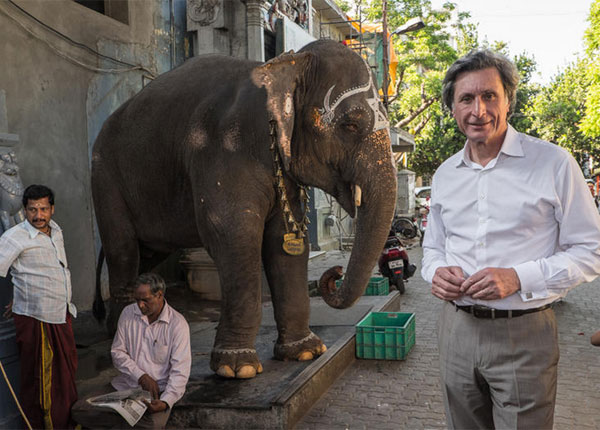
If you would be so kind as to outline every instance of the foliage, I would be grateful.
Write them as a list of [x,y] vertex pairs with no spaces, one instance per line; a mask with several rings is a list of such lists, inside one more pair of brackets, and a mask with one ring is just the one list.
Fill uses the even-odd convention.
[[541,90],[541,86],[530,81],[537,67],[534,58],[524,52],[513,57],[513,60],[520,74],[520,81],[516,95],[516,105],[513,113],[509,121],[512,126],[517,130],[521,132],[525,132],[538,136],[532,129],[532,117],[527,113],[528,105],[533,98],[537,96]]
[[580,126],[583,134],[589,138],[600,138],[600,0],[595,0],[591,6],[588,20],[590,25],[585,33],[586,51],[589,62],[586,71],[590,81],[585,106],[585,114]]
[[[406,130],[415,136],[416,151],[409,155],[409,168],[421,176],[429,177],[443,161],[463,147],[465,140],[450,113],[441,106],[441,85],[446,70],[458,58],[477,47],[488,47],[513,59],[521,76],[516,105],[509,122],[518,130],[556,143],[570,150],[583,167],[590,155],[600,158],[600,31],[600,0],[594,0],[590,9],[589,26],[585,34],[587,58],[576,62],[557,75],[545,88],[531,81],[537,67],[534,56],[525,52],[512,56],[506,43],[501,41],[480,41],[476,25],[470,22],[470,14],[457,11],[455,3],[447,2],[439,9],[433,10],[430,0],[388,0],[388,28],[392,31],[414,17],[421,17],[427,26],[416,32],[391,38],[399,61],[397,72],[397,94],[390,98],[389,114],[392,125]],[[372,0],[368,3],[352,0],[337,0],[348,10],[361,8],[363,17],[372,22],[380,22],[382,17],[382,0]]]
[[[392,41],[398,59],[396,95],[390,98],[389,114],[391,123],[397,127],[405,129],[415,136],[416,150],[409,158],[409,167],[419,175],[430,176],[443,160],[461,148],[464,140],[452,118],[442,110],[441,101],[442,80],[448,67],[461,55],[477,46],[477,34],[474,26],[467,22],[469,15],[465,13],[457,13],[455,4],[447,2],[439,9],[432,9],[430,0],[388,0],[388,25],[391,31],[401,26],[411,18],[421,17],[426,25],[423,29],[406,35],[393,36]],[[375,21],[381,19],[381,0],[375,0],[366,10],[368,18]]]
[[585,113],[586,100],[592,80],[587,72],[589,65],[588,60],[580,59],[569,66],[555,77],[550,85],[542,89],[540,93],[532,99],[526,110],[531,119],[531,126],[530,131],[545,140],[553,142],[569,150],[575,157],[583,168],[589,155],[600,156],[598,149],[600,139],[586,136],[581,130],[580,125]]
[[584,171],[586,172],[590,155],[595,159],[600,159],[600,0],[595,0],[591,6],[588,20],[591,26],[585,31],[586,56],[576,60],[554,77],[550,84],[541,90],[536,96],[531,98],[526,110],[531,120],[529,131],[546,140],[554,142],[570,151],[575,157]]
[[590,26],[586,29],[584,37],[586,43],[587,51],[588,56],[591,57],[600,51],[600,0],[595,0],[592,4],[590,8],[590,14],[587,20],[590,22]]

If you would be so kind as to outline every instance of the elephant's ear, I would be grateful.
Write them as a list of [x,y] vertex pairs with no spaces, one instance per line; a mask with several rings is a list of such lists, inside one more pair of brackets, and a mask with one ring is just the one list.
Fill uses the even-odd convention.
[[278,148],[286,171],[288,170],[291,159],[291,141],[294,125],[295,110],[294,103],[294,94],[300,82],[302,82],[311,64],[313,54],[307,52],[301,53],[295,53],[291,51],[275,58],[253,70],[253,80],[256,85],[265,87],[267,94],[267,109],[269,113],[269,119],[277,122],[277,130]]

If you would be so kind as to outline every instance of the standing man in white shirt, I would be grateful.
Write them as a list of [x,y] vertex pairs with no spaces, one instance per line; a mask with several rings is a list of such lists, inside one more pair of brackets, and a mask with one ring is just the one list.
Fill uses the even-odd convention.
[[[173,406],[184,394],[191,368],[191,352],[189,327],[184,317],[178,312],[168,305],[164,297],[166,286],[164,281],[159,275],[152,273],[144,273],[137,278],[134,288],[134,297],[136,302],[125,307],[120,316],[116,333],[112,343],[111,352],[113,364],[120,374],[112,380],[112,386],[104,388],[93,395],[104,394],[115,390],[126,390],[141,387],[152,395],[152,401],[147,403],[148,409],[134,428],[146,428],[161,429],[165,427]],[[127,426],[127,422],[115,412],[105,409],[94,408],[84,400],[80,400],[73,408],[73,417],[80,424],[88,428],[111,428],[117,426]]]
[[0,276],[6,276],[10,267],[14,287],[12,310],[6,311],[5,316],[13,316],[20,359],[20,402],[29,421],[34,428],[74,428],[70,416],[70,409],[77,399],[75,376],[77,368],[77,353],[70,319],[77,316],[75,307],[71,302],[71,283],[61,228],[51,219],[54,212],[54,193],[44,185],[31,185],[24,192],[23,198],[26,220],[7,230],[0,238]]
[[429,223],[423,246],[422,276],[432,284],[432,294],[444,302],[439,324],[440,371],[448,428],[552,428],[557,384],[557,368],[559,356],[556,321],[552,305],[579,283],[592,281],[600,271],[600,220],[584,178],[576,162],[568,152],[558,146],[517,132],[506,122],[515,103],[518,74],[516,67],[505,57],[487,50],[478,50],[458,59],[448,70],[443,83],[443,99],[467,139],[464,148],[441,165],[433,177]]

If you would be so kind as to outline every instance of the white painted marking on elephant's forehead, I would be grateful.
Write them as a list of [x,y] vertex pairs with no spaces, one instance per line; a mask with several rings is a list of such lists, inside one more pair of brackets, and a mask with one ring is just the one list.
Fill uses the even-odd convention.
[[373,81],[373,77],[370,68],[364,59],[363,59],[369,78],[369,82],[361,86],[349,88],[338,95],[332,104],[330,104],[330,98],[335,85],[331,86],[325,96],[323,105],[325,106],[319,110],[322,115],[323,122],[330,125],[333,121],[335,113],[335,109],[346,99],[354,95],[372,90],[372,97],[368,97],[366,100],[374,115],[374,120],[373,131],[377,131],[388,127],[389,123],[380,108],[379,98],[376,87]]
[[188,141],[190,146],[196,148],[206,148],[208,140],[207,135],[205,131],[201,129],[197,129],[192,132],[188,137]]

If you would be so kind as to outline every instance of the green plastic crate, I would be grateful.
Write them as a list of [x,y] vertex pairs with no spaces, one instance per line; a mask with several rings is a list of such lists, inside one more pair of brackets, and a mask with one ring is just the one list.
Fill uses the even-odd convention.
[[356,358],[367,359],[404,360],[414,345],[415,343],[415,313],[389,312],[369,312],[356,326]]
[[[389,295],[389,281],[387,277],[371,277],[368,284],[364,294],[366,296]],[[343,280],[341,279],[336,281],[336,287],[339,288],[342,284]]]

